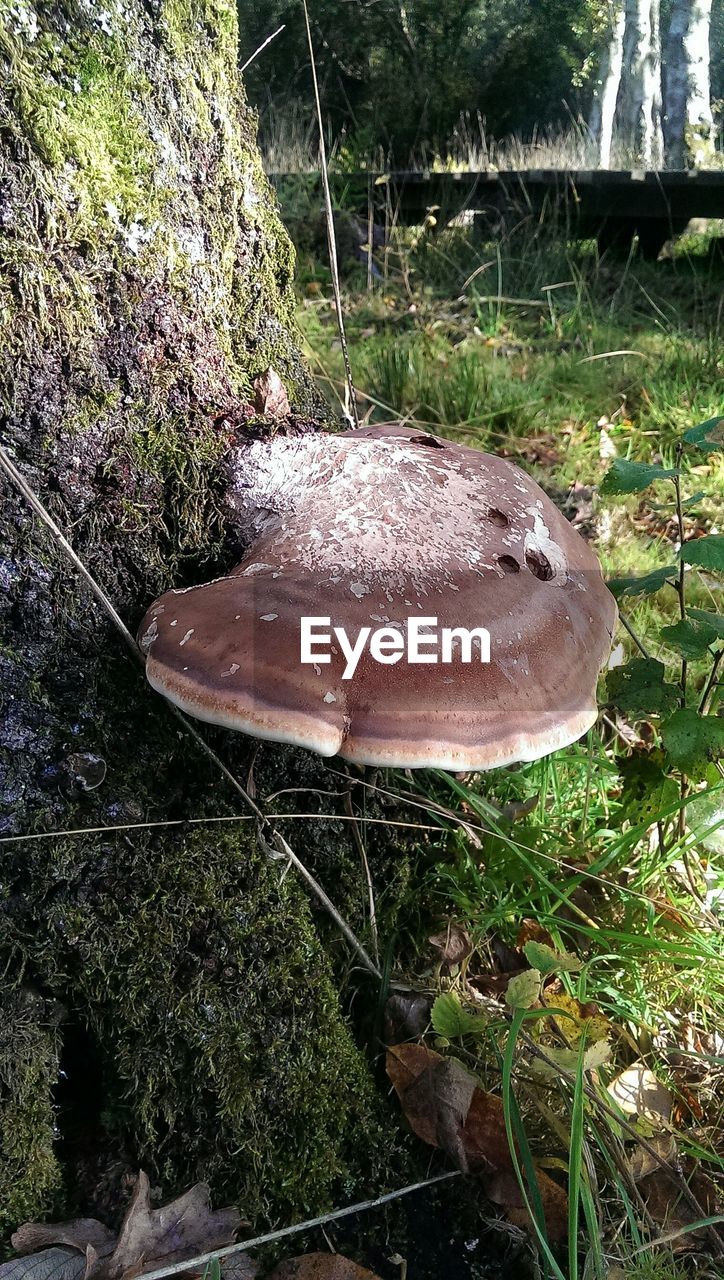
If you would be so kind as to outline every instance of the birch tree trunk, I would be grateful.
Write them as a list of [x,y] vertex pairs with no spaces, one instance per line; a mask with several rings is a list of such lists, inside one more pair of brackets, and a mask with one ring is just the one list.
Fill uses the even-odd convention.
[[603,58],[594,96],[589,123],[590,130],[597,143],[599,168],[610,169],[611,163],[616,106],[621,80],[626,13],[624,4],[622,0],[612,10],[612,27],[609,42]]
[[659,41],[659,0],[626,0],[622,85],[619,101],[620,134],[622,142],[630,151],[632,160],[648,168],[660,166],[663,149],[659,108],[661,71]]
[[[89,828],[92,833],[0,843],[0,1237],[26,1218],[88,1210],[116,1215],[123,1176],[143,1163],[167,1197],[201,1176],[258,1221],[317,1210],[339,1191],[371,1186],[395,1139],[382,1132],[377,1093],[341,1011],[330,964],[307,898],[295,879],[259,853],[248,822],[149,829],[149,820],[225,818],[238,812],[238,799],[146,686],[103,614],[15,491],[2,479],[0,502],[0,832],[5,838]],[[0,1],[0,438],[133,630],[158,592],[225,572],[239,556],[224,518],[223,454],[254,418],[252,379],[271,365],[281,374],[297,414],[321,418],[321,407],[299,355],[293,317],[293,253],[259,162],[253,121],[239,81],[235,0]],[[321,876],[354,899],[358,886],[344,862],[344,838],[332,822],[306,830],[305,852]],[[319,783],[308,759],[269,746],[257,759],[256,777]],[[219,731],[214,740],[230,767],[246,777],[250,741]]]
[[715,144],[710,92],[710,38],[711,0],[674,0],[666,42],[664,117],[667,163],[674,168],[706,165],[714,156]]

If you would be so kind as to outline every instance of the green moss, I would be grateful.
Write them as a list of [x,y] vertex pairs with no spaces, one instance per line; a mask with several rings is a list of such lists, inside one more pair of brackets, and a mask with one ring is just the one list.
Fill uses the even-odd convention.
[[7,991],[0,1001],[0,1144],[0,1239],[18,1224],[47,1212],[57,1198],[61,1180],[60,1169],[54,1151],[54,1120],[52,1092],[57,1076],[57,1032],[49,1024],[47,1003],[29,990]]
[[386,1164],[381,1108],[370,1078],[341,1015],[336,991],[300,886],[260,854],[243,823],[237,828],[214,827],[133,839],[133,849],[88,842],[59,843],[50,858],[34,859],[32,883],[61,882],[70,886],[43,915],[45,933],[30,944],[26,960],[85,1023],[103,1063],[103,1121],[110,1149],[122,1138],[168,1187],[180,1187],[200,1177],[210,1180],[217,1198],[232,1197],[254,1218],[301,1213],[329,1202],[334,1189],[348,1181],[359,1189],[380,1177],[372,1151]]

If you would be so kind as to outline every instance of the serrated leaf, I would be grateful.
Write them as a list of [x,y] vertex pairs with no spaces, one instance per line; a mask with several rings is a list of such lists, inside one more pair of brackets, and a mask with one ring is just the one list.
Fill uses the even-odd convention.
[[724,755],[724,718],[700,715],[693,708],[680,708],[661,727],[662,739],[669,758],[674,767],[688,774],[699,774],[711,762]]
[[690,616],[704,623],[715,631],[718,637],[724,639],[724,615],[694,608],[688,608],[687,611]]
[[[570,1048],[546,1047],[545,1052],[555,1065],[536,1059],[530,1065],[537,1075],[549,1078],[556,1078],[561,1070],[575,1072],[578,1065],[578,1051]],[[609,1040],[603,1039],[592,1044],[584,1051],[583,1068],[584,1072],[595,1070],[609,1060],[611,1052],[611,1046]]]
[[511,978],[508,984],[505,995],[506,1002],[510,1007],[526,1009],[532,1007],[538,1000],[542,974],[536,969],[531,969],[522,972]]
[[618,599],[626,596],[649,595],[658,591],[668,582],[675,581],[679,569],[675,566],[667,566],[656,569],[641,577],[624,577],[610,579],[607,584],[613,595]]
[[532,968],[537,969],[544,975],[556,972],[575,972],[581,969],[581,962],[575,955],[565,952],[559,952],[546,944],[535,940],[530,940],[523,948],[524,953]]
[[53,1247],[33,1254],[13,1259],[0,1265],[0,1280],[80,1280],[85,1271],[87,1263],[85,1255],[73,1249],[58,1247]]
[[724,534],[714,534],[684,543],[680,552],[680,557],[684,563],[716,571],[724,571]]
[[677,704],[678,692],[674,686],[665,682],[665,669],[663,664],[654,659],[637,658],[609,672],[606,681],[609,698],[621,711],[635,715],[659,714],[670,710]]
[[717,640],[717,631],[707,624],[687,619],[682,619],[675,624],[661,628],[660,634],[663,640],[684,657],[688,659],[698,659],[706,654],[711,644]]
[[661,756],[661,762],[654,758],[654,753],[635,752],[618,762],[623,784],[621,818],[629,821],[635,826],[652,824],[668,808],[678,800],[679,786],[675,779],[665,773],[662,767],[663,752],[655,754]]
[[687,430],[683,436],[684,442],[705,452],[724,450],[724,417],[714,417]]
[[431,1012],[431,1020],[434,1031],[440,1036],[452,1040],[459,1036],[467,1034],[479,1034],[487,1028],[487,1020],[483,1015],[472,1013],[464,1008],[456,995],[452,991],[440,995],[434,1002]]
[[600,495],[619,495],[640,492],[656,481],[671,478],[679,474],[677,469],[668,469],[656,464],[640,463],[624,459],[615,459],[604,477],[599,489]]

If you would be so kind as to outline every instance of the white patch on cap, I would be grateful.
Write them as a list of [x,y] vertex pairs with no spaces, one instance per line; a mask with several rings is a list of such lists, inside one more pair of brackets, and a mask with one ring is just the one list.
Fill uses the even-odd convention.
[[149,651],[158,634],[158,626],[155,616],[144,634],[140,642],[141,649],[145,652]]
[[359,599],[370,593],[370,588],[359,582],[354,582],[350,584],[350,589],[353,595],[354,595]]
[[185,634],[183,638],[179,643],[182,648],[193,634],[195,629],[191,627]]
[[239,664],[235,663],[232,663],[229,669],[221,672],[221,678],[225,678],[234,675],[239,669]]
[[270,614],[260,615],[260,620],[265,621],[272,621],[278,618],[278,613],[268,613]]
[[323,701],[328,704],[337,702],[336,696],[331,692],[327,692],[324,696]]

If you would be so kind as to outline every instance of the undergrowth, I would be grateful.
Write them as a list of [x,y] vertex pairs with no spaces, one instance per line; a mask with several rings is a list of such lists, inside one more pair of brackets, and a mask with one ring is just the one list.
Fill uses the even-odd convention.
[[[510,457],[532,473],[596,547],[608,579],[616,579],[623,621],[600,697],[602,717],[587,739],[544,760],[480,776],[428,772],[384,778],[376,784],[441,828],[420,873],[419,914],[396,940],[395,961],[412,986],[458,1002],[462,1023],[452,1039],[429,1025],[436,1049],[457,1056],[522,1114],[517,1149],[569,1181],[569,1248],[565,1272],[541,1222],[536,1227],[542,1275],[675,1279],[688,1258],[714,1276],[722,1261],[712,1226],[693,1229],[698,1217],[716,1216],[724,1180],[721,1102],[716,1101],[724,1064],[724,726],[718,670],[722,647],[720,520],[724,490],[721,438],[690,435],[694,423],[715,423],[724,411],[721,302],[724,262],[716,228],[668,247],[661,261],[615,260],[533,221],[481,235],[464,226],[437,231],[398,229],[376,256],[372,286],[364,263],[349,266],[345,300],[347,329],[361,415],[378,423],[391,418]],[[332,402],[342,400],[341,362],[324,262],[303,252],[298,315],[312,363]],[[668,1117],[627,1112],[617,1124],[608,1087],[627,1069],[651,1071],[671,1093]],[[500,1001],[511,971],[526,970],[525,933],[576,964],[549,972],[526,1007],[512,1009]],[[425,937],[435,925],[462,930],[470,945],[463,964],[433,965]],[[637,1140],[674,1146],[639,1177]],[[563,1067],[543,1085],[533,1069],[540,1047]],[[546,1014],[549,993],[566,1006],[568,1022]],[[590,1067],[586,1055],[599,1039],[609,1047]],[[464,1014],[486,1014],[472,1032]]]

